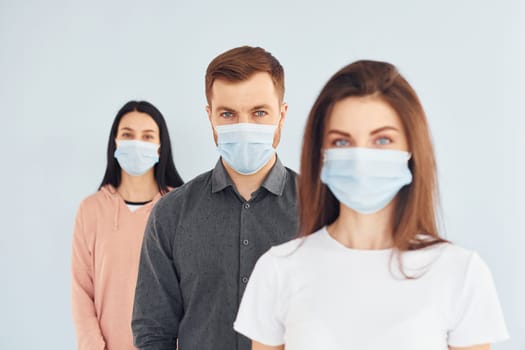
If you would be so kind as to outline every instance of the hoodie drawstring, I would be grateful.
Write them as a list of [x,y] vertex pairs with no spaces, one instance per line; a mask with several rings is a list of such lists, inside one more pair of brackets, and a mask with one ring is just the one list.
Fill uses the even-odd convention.
[[113,225],[114,231],[117,231],[119,226],[118,224],[119,220],[120,202],[119,197],[117,194],[113,194],[113,199],[115,204],[114,217],[114,227]]

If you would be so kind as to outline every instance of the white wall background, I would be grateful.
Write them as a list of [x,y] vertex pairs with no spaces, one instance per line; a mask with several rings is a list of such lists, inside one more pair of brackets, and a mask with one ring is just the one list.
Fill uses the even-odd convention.
[[217,158],[204,108],[204,71],[210,60],[222,51],[242,44],[261,45],[276,55],[285,68],[287,79],[286,99],[290,107],[279,153],[286,164],[297,170],[303,125],[308,111],[322,85],[337,69],[358,58],[385,59],[397,65],[420,94],[431,124],[437,152],[447,237],[457,243],[480,252],[493,271],[513,340],[493,347],[498,350],[525,349],[525,256],[522,252],[525,246],[525,184],[525,10],[520,0],[494,1],[466,0],[414,1],[405,0],[289,1],[72,1],[0,0],[0,107],[1,145],[0,314],[0,349],[73,349],[75,342],[69,302],[69,265],[73,218],[80,199],[95,191],[104,171],[106,142],[112,118],[128,99],[147,99],[156,105],[168,119],[176,163],[185,181],[213,166]]

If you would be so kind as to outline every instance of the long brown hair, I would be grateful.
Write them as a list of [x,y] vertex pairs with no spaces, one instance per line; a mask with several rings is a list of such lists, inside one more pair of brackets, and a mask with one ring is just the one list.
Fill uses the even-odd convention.
[[435,158],[427,121],[423,108],[414,90],[393,65],[385,62],[362,60],[346,66],[337,72],[324,86],[310,112],[304,134],[299,181],[300,236],[306,236],[335,221],[339,214],[339,202],[320,178],[322,163],[322,146],[326,123],[334,105],[339,101],[348,97],[361,97],[371,95],[377,96],[390,105],[398,114],[404,127],[412,157],[408,163],[414,179],[411,184],[402,188],[397,195],[393,216],[393,237],[395,247],[400,251],[419,249],[436,243],[447,242],[438,235],[436,212],[438,200]]

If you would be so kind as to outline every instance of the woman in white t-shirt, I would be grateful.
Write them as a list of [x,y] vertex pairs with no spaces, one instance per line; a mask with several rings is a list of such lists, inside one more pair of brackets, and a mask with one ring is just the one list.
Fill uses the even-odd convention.
[[437,186],[435,158],[425,114],[414,90],[392,64],[372,61],[358,61],[343,68],[330,79],[321,92],[310,113],[305,131],[299,182],[300,232],[302,237],[271,249],[259,259],[243,297],[234,327],[239,332],[252,339],[252,349],[261,350],[326,350],[404,350],[489,349],[491,343],[509,338],[490,271],[477,254],[449,243],[439,236],[436,221]]

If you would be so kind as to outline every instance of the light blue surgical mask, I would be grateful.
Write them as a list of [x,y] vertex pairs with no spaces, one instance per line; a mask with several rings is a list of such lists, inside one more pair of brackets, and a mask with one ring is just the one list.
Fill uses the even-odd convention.
[[225,162],[237,172],[244,175],[250,175],[255,173],[265,166],[277,150],[272,146],[277,125],[258,124],[250,123],[236,123],[226,125],[214,126],[217,134],[218,151]]
[[127,173],[133,176],[138,176],[142,175],[152,168],[159,160],[158,150],[160,146],[154,143],[134,140],[117,140],[117,150],[116,148],[114,155],[122,169]]
[[377,212],[387,206],[393,199],[402,187],[412,182],[412,175],[407,163],[412,155],[405,151],[364,148],[337,148],[325,150],[321,175],[321,181],[326,184],[337,199],[346,206],[362,214],[369,214]]

